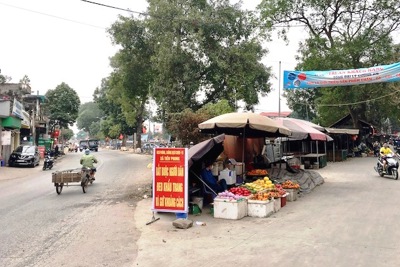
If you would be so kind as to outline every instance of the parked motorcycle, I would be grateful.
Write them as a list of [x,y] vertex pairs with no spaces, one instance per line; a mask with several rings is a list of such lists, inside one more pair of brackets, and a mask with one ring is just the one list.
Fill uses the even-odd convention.
[[46,154],[48,155],[45,155],[43,166],[43,170],[49,169],[50,171],[52,168],[54,163],[54,159],[52,158],[50,154]]
[[395,157],[399,155],[390,154],[386,155],[386,160],[387,162],[386,166],[386,170],[383,169],[383,162],[382,157],[379,157],[378,160],[376,167],[374,167],[375,171],[382,177],[385,177],[383,176],[387,175],[391,177],[396,180],[398,179],[398,172],[399,164],[395,158]]

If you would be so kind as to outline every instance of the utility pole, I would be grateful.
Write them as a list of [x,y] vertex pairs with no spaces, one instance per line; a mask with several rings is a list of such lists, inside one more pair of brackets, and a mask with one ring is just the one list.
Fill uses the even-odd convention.
[[281,117],[281,96],[280,92],[281,82],[281,61],[279,61],[279,68],[278,89],[278,117]]

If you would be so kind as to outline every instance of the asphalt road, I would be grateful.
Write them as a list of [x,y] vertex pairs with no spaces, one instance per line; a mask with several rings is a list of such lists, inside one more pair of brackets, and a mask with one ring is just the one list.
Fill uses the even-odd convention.
[[[195,223],[193,227],[186,230],[180,230],[171,226],[176,214],[166,213],[155,214],[156,222],[146,225],[152,219],[151,198],[142,199],[142,195],[149,192],[142,190],[151,178],[151,171],[146,167],[152,157],[115,151],[101,151],[97,154],[101,162],[96,181],[84,195],[80,187],[65,187],[61,195],[57,195],[51,181],[50,172],[43,172],[35,168],[29,177],[10,179],[0,179],[0,266],[187,266],[261,266],[287,266],[362,267],[399,266],[400,232],[396,227],[400,218],[400,210],[396,207],[400,199],[400,181],[380,177],[373,169],[377,158],[353,158],[341,163],[328,163],[328,166],[317,171],[326,179],[324,183],[294,202],[290,202],[278,212],[267,218],[246,217],[240,220],[214,219],[205,208],[200,216],[189,216]],[[79,155],[71,155],[59,161],[57,168],[71,168],[76,166]],[[204,222],[205,226],[197,226],[195,221]]]
[[139,232],[135,230],[133,218],[136,203],[145,194],[149,194],[149,185],[151,181],[151,170],[145,167],[151,162],[151,157],[147,155],[137,155],[126,152],[101,150],[95,154],[99,160],[98,169],[95,182],[88,187],[88,191],[85,195],[78,183],[68,187],[64,187],[61,194],[57,195],[55,188],[51,181],[51,175],[52,171],[71,169],[79,167],[79,160],[82,153],[70,153],[58,160],[51,171],[42,171],[41,167],[31,168],[0,168],[0,176],[0,266],[15,267],[40,266],[130,266],[137,255],[137,248],[136,243],[139,237]]
[[[324,177],[325,183],[317,187],[313,191],[294,202],[290,202],[271,217],[263,218],[246,217],[240,220],[214,219],[205,208],[201,216],[190,215],[189,218],[195,222],[193,227],[186,230],[177,230],[172,225],[175,214],[161,213],[156,215],[159,220],[149,225],[145,224],[152,219],[150,199],[143,200],[139,203],[135,212],[136,227],[141,231],[141,237],[137,243],[139,252],[133,266],[193,266],[202,267],[225,266],[255,266],[304,267],[309,266],[322,267],[364,267],[399,266],[400,258],[400,231],[396,228],[400,220],[400,210],[397,206],[400,200],[400,180],[379,177],[373,169],[377,158],[369,157],[365,158],[352,158],[340,163],[328,163],[328,166],[317,171]],[[205,226],[197,226],[195,221],[204,222]]]

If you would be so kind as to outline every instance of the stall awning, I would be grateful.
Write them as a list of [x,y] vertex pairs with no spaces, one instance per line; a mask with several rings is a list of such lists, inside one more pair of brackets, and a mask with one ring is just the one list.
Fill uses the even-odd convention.
[[349,129],[333,128],[325,128],[327,132],[327,133],[334,134],[341,134],[358,135],[359,133],[359,129]]
[[311,126],[313,124],[312,123],[302,120],[290,118],[274,118],[277,122],[288,128],[291,132],[291,136],[287,137],[290,139],[296,140],[300,140],[309,139],[315,141],[319,140],[320,141],[332,141],[333,139],[324,133],[318,130]]
[[21,120],[10,116],[2,120],[2,125],[4,128],[19,129],[21,128]]

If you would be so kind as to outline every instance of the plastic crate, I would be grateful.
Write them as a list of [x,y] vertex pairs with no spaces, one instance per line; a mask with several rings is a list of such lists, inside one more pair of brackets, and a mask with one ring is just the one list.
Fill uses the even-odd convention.
[[247,207],[248,209],[247,199],[244,198],[239,200],[231,200],[216,198],[214,200],[214,218],[218,218],[227,219],[237,220],[247,216]]
[[249,198],[248,203],[248,216],[253,217],[259,217],[261,218],[270,216],[274,211],[274,204],[273,200],[262,201],[256,200],[250,200]]

